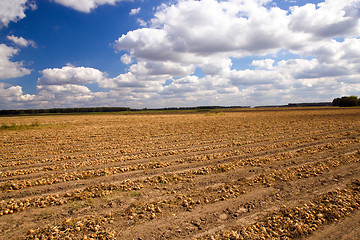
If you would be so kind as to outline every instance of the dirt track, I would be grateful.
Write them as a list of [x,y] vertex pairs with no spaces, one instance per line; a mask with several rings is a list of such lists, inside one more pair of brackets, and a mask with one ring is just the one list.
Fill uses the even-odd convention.
[[91,239],[262,239],[356,239],[360,234],[359,214],[360,208],[360,108],[342,109],[311,108],[303,109],[250,110],[235,112],[210,112],[190,114],[118,115],[114,114],[25,117],[0,117],[0,124],[30,125],[36,122],[33,127],[15,130],[0,130],[0,239]]

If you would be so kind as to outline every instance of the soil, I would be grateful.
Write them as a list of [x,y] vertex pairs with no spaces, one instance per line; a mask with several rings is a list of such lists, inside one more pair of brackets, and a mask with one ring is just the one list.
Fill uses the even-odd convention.
[[0,117],[0,124],[30,126],[26,128],[0,130],[0,239],[216,239],[360,239],[360,193],[358,185],[360,177],[360,108],[293,108],[285,109],[214,111],[194,113],[131,115],[112,114]]

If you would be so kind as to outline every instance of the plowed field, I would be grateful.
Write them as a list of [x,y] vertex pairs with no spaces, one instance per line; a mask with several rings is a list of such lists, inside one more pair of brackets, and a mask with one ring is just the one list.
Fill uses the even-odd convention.
[[0,118],[0,125],[13,126],[0,129],[0,239],[267,239],[360,239],[360,108],[310,108],[306,109],[289,109],[243,110],[227,112],[202,112],[194,113],[121,115],[113,114],[6,117]]

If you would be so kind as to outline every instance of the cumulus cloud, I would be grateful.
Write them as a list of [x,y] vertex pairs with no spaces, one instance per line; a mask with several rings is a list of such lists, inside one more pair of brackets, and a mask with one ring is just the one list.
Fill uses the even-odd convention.
[[31,40],[27,40],[22,37],[17,37],[13,35],[9,35],[8,37],[7,35],[7,39],[11,41],[17,45],[22,47],[26,47],[31,46],[35,48],[36,46],[35,42]]
[[121,37],[117,40],[115,45],[118,50],[126,50],[134,53],[134,56],[151,60],[164,60],[191,61],[195,55],[195,61],[199,61],[199,57],[207,57],[212,55],[221,53],[225,56],[240,57],[253,54],[262,53],[272,53],[283,45],[285,37],[290,32],[286,31],[288,21],[287,12],[276,8],[268,9],[261,5],[261,1],[237,1],[219,2],[215,0],[209,0],[205,1],[181,1],[174,5],[169,6],[165,5],[160,6],[152,20],[150,28],[144,28],[132,31]]
[[38,85],[38,89],[49,94],[49,93],[55,95],[61,95],[67,97],[73,97],[77,95],[82,95],[90,93],[91,91],[85,86],[73,84],[65,84],[63,85]]
[[316,6],[315,4],[307,4],[301,7],[295,6],[291,8],[291,19],[289,25],[291,31],[298,31],[311,34],[314,38],[334,37],[338,36],[349,37],[358,36],[360,32],[359,26],[360,10],[359,0],[336,1],[332,0],[327,0],[327,1],[320,3]]
[[[284,104],[295,101],[304,102],[329,101],[340,95],[358,94],[360,85],[358,81],[360,74],[359,61],[360,53],[358,49],[359,39],[345,39],[342,43],[334,40],[327,41],[327,45],[313,45],[308,54],[318,57],[313,59],[292,58],[278,62],[270,58],[255,60],[250,64],[256,69],[237,70],[232,68],[232,60],[224,58],[222,63],[221,58],[215,59],[209,58],[208,62],[192,65],[193,67],[200,66],[205,69],[205,63],[208,67],[204,77],[195,76],[190,70],[177,73],[180,78],[175,78],[175,73],[168,68],[149,64],[149,61],[142,61],[131,66],[128,73],[123,74],[114,79],[108,79],[108,85],[102,87],[110,88],[114,91],[127,89],[126,93],[130,100],[136,97],[137,105],[141,103],[149,107],[147,99],[151,99],[151,102],[156,102],[157,106],[178,106],[211,105],[253,105]],[[156,80],[164,81],[166,78],[171,80],[171,84],[161,85]],[[218,70],[211,71],[211,63],[216,70],[216,63],[220,66]],[[163,69],[163,71],[155,72],[150,69]],[[163,73],[167,73],[164,78],[161,77]],[[160,74],[152,78],[153,74]],[[320,59],[329,59],[324,62]]]
[[202,63],[197,64],[202,70],[204,74],[209,75],[220,75],[225,74],[230,71],[232,64],[232,63],[231,59],[222,57],[218,57],[214,56],[210,58],[204,58],[202,61]]
[[0,1],[1,5],[0,12],[0,27],[2,26],[1,25],[8,26],[9,22],[13,21],[15,22],[26,17],[25,11],[29,8],[33,9],[32,10],[36,9],[36,5],[34,1],[20,0],[2,0]]
[[103,88],[116,89],[125,87],[130,88],[136,88],[136,91],[141,91],[138,89],[142,88],[142,91],[158,91],[161,87],[168,79],[172,79],[174,77],[178,77],[191,74],[195,71],[195,66],[191,65],[183,65],[179,63],[167,62],[139,62],[130,66],[128,73],[122,74],[114,78],[108,78],[98,84]]
[[140,62],[136,64],[135,64],[130,67],[130,71],[138,76],[161,76],[161,75],[177,77],[188,75],[194,72],[195,68],[194,66],[190,65],[182,65],[181,63],[167,62]]
[[279,73],[275,71],[257,70],[253,70],[245,69],[247,70],[238,71],[234,70],[229,74],[229,78],[230,78],[232,84],[236,86],[243,86],[250,85],[252,86],[262,84],[272,84],[276,82],[277,81],[282,79],[282,75]]
[[132,59],[131,55],[127,54],[123,54],[125,55],[121,56],[121,61],[126,64],[128,64],[132,63]]
[[[133,107],[156,107],[210,105],[256,105],[285,104],[291,102],[329,101],[340,95],[360,95],[360,45],[359,0],[326,0],[318,5],[310,4],[282,10],[269,0],[229,0],[225,1],[209,0],[183,0],[164,4],[158,7],[153,18],[145,23],[142,27],[128,32],[117,39],[114,45],[117,51],[121,53],[121,61],[129,65],[126,72],[111,78],[99,70],[92,68],[68,66],[43,70],[38,81],[39,93],[34,101],[63,106],[95,104],[100,105],[121,105]],[[57,2],[80,11],[88,12],[102,4],[116,4],[117,0],[85,1],[56,0]],[[91,84],[107,90],[103,92],[92,92]],[[13,49],[12,53],[4,59],[8,60],[17,50]],[[239,65],[244,59],[248,66]],[[136,13],[138,9],[133,9],[130,13]],[[247,61],[255,56],[257,60]]]
[[39,92],[36,99],[38,105],[43,106],[47,108],[52,107],[72,107],[76,106],[80,107],[87,106],[97,106],[98,104],[100,107],[103,102],[98,102],[98,101],[102,95],[107,93],[99,93],[93,92],[87,87],[82,85],[72,84],[65,84],[63,85],[38,85]]
[[1,109],[5,109],[16,108],[16,106],[22,106],[25,102],[29,102],[33,101],[36,97],[35,95],[25,94],[23,93],[22,88],[23,87],[17,86],[10,86],[4,83],[0,82],[0,107]]
[[139,8],[131,9],[130,13],[128,14],[131,15],[135,15],[139,13],[141,9],[140,6]]
[[269,1],[259,1],[232,0],[219,2],[215,0],[192,1],[186,0],[169,6],[163,4],[158,8],[149,28],[144,28],[131,31],[119,38],[115,44],[117,50],[126,50],[133,53],[135,57],[144,58],[148,60],[166,60],[189,61],[194,55],[198,57],[219,54],[229,57],[242,57],[257,54],[263,55],[275,52],[282,48],[293,49],[301,49],[316,38],[343,36],[354,36],[359,34],[359,8],[355,5],[358,1],[343,1],[329,0],[318,6],[310,4],[300,7],[293,7],[290,12],[276,7],[267,8],[263,5]]
[[39,92],[36,97],[37,106],[47,107],[64,107],[97,105],[100,106],[107,104],[103,100],[108,93],[96,92],[91,91],[88,85],[91,84],[95,84],[99,85],[106,80],[106,74],[97,69],[86,67],[76,67],[69,64],[61,68],[44,69],[40,72],[41,76],[37,82],[37,88]]
[[343,63],[345,60],[347,64],[359,63],[360,49],[359,51],[360,43],[360,39],[356,38],[346,38],[343,42],[339,42],[335,40],[322,41],[318,43],[315,43],[306,47],[300,54],[306,56],[316,56],[320,63],[336,64]]
[[105,78],[105,74],[98,70],[93,68],[81,67],[75,67],[71,65],[68,65],[60,69],[59,68],[47,69],[41,71],[42,76],[38,80],[38,85],[56,85],[60,86],[68,84],[87,84],[99,82]]
[[13,62],[10,60],[12,56],[16,55],[16,54],[20,51],[14,48],[10,47],[9,47],[4,44],[0,44],[0,79],[3,79],[21,77],[27,75],[31,73],[31,70],[28,69],[24,67],[22,62]]
[[354,76],[360,73],[359,69],[360,59],[360,39],[354,38],[346,39],[342,42],[338,42],[334,40],[328,41],[320,45],[315,45],[309,48],[307,54],[317,57],[310,60],[304,59],[292,59],[279,62],[279,66],[285,71],[291,72],[293,77],[298,78],[315,78],[338,77]]
[[139,18],[137,18],[137,21],[141,27],[147,27],[147,23],[143,20]]
[[73,9],[81,12],[88,13],[99,6],[107,4],[114,5],[118,2],[125,1],[123,0],[52,0],[60,4]]
[[297,65],[297,69],[293,69],[293,70],[292,74],[295,79],[310,79],[321,78],[330,77],[345,76],[349,74],[350,69],[344,66],[341,66],[329,64],[319,64],[319,62],[315,59],[314,59],[310,61],[300,59],[296,59],[296,60],[289,64],[295,64],[296,67]]
[[[326,88],[333,92],[340,88],[338,79],[345,78],[354,79],[359,73],[359,41],[356,37],[360,36],[359,10],[360,0],[343,1],[327,0],[317,5],[313,4],[308,4],[287,9],[282,9],[270,4],[271,0],[230,0],[226,1],[208,0],[197,1],[185,0],[169,4],[163,4],[157,8],[154,18],[149,21],[149,26],[131,31],[115,40],[115,48],[119,51],[125,51],[141,64],[137,63],[131,66],[128,75],[134,77],[133,81],[137,81],[135,72],[142,73],[143,78],[150,77],[153,72],[142,70],[147,63],[164,62],[195,68],[200,68],[205,76],[197,81],[189,74],[180,74],[175,75],[168,69],[168,73],[172,83],[165,87],[161,93],[190,92],[200,96],[204,92],[215,94],[221,94],[220,89],[231,89],[224,91],[249,99],[259,93],[263,93],[266,89],[272,92],[272,96],[278,99],[289,99],[295,96],[299,99],[301,94],[295,94],[296,91],[308,97],[318,91],[324,94]],[[255,69],[237,70],[232,60],[255,56],[261,60],[254,60],[251,64]],[[277,62],[271,56],[275,57],[284,50],[289,53],[296,54],[290,59]],[[344,37],[344,42],[335,41],[335,37]],[[207,85],[206,89],[195,82]],[[184,79],[192,79],[195,81],[184,81]],[[216,84],[219,80],[223,85]],[[180,77],[181,82],[174,77]]]
[[266,59],[264,60],[253,60],[251,65],[252,65],[258,68],[263,69],[272,69],[273,67],[273,65],[275,61],[272,59]]

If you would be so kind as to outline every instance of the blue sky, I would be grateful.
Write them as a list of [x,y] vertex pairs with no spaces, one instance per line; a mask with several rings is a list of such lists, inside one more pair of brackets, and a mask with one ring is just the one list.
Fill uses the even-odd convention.
[[175,0],[171,1],[131,0],[0,0],[0,109],[112,106],[126,106],[136,108],[172,107],[210,105],[268,105],[301,102],[330,101],[334,98],[345,95],[360,95],[360,0],[315,0],[278,0]]

